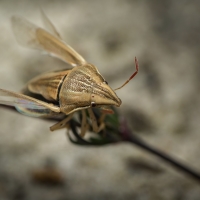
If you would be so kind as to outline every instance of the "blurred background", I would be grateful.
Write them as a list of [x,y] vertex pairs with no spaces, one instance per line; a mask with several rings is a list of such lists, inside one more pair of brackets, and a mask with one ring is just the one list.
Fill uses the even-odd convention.
[[[119,87],[134,71],[134,57],[138,57],[140,68],[139,74],[126,86],[117,92],[123,103],[118,110],[121,116],[125,117],[133,131],[148,143],[173,156],[200,171],[199,149],[200,145],[200,112],[199,95],[200,83],[200,33],[200,18],[199,11],[200,1],[144,0],[108,0],[95,1],[89,0],[26,1],[24,0],[13,1],[0,0],[0,88],[18,91],[33,77],[44,72],[57,69],[63,69],[69,66],[55,58],[43,55],[36,51],[24,48],[17,44],[11,29],[10,20],[11,16],[16,14],[24,17],[38,25],[42,25],[40,14],[41,7],[56,27],[65,41],[81,54],[87,61],[96,65],[109,84],[113,88]],[[27,200],[36,200],[98,199],[172,200],[200,200],[200,192],[198,182],[171,167],[159,159],[136,147],[127,143],[97,147],[85,147],[73,145],[66,139],[65,130],[50,132],[49,128],[53,123],[44,120],[26,117],[6,109],[0,108],[0,199]]]

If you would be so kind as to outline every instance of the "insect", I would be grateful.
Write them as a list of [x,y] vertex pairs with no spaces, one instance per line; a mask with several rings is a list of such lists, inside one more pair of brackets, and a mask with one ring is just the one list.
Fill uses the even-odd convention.
[[[22,114],[33,117],[48,118],[63,116],[66,116],[61,121],[50,127],[51,131],[67,127],[68,122],[72,119],[73,115],[76,111],[82,111],[81,134],[83,137],[88,128],[88,124],[86,114],[86,110],[88,111],[92,127],[94,132],[100,132],[104,127],[104,116],[108,113],[114,113],[110,107],[111,106],[115,106],[119,107],[121,105],[121,101],[114,91],[105,80],[94,65],[89,63],[71,47],[64,42],[54,26],[42,11],[42,17],[45,27],[50,31],[47,31],[35,25],[23,18],[18,16],[12,16],[12,27],[17,40],[21,45],[40,50],[58,58],[71,65],[73,68],[64,70],[49,72],[38,76],[29,81],[23,90],[19,93],[14,92],[2,89],[0,89],[0,104],[12,106],[16,108],[16,110]],[[92,109],[94,107],[99,107],[103,112],[103,116],[98,123]],[[132,75],[122,86],[116,89],[116,90],[121,88],[129,82],[138,72],[138,60],[135,58],[136,71]]]

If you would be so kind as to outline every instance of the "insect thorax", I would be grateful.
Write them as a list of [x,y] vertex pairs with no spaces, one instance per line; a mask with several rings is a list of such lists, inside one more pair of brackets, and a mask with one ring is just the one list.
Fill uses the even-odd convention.
[[100,74],[95,66],[90,64],[87,64],[82,66],[76,67],[73,69],[71,71],[67,76],[62,84],[59,96],[59,100],[61,111],[67,114],[71,113],[72,112],[90,107],[92,103],[94,103],[100,106],[101,105],[115,105],[119,106],[121,104],[121,100],[117,97],[113,90],[107,85],[104,79]]

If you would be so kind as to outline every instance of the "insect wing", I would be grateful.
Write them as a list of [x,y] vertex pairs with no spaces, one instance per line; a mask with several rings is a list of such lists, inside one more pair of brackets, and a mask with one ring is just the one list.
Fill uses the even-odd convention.
[[6,90],[0,89],[0,104],[6,105],[13,106],[21,113],[26,115],[36,117],[40,117],[49,115],[53,115],[54,113],[58,113],[60,112],[60,108],[56,106],[39,100],[25,95],[13,92]]
[[[38,49],[46,52],[53,56],[54,56],[72,65],[73,66],[79,66],[85,64],[86,62],[83,57],[78,54],[73,48],[66,44],[61,40],[57,37],[54,36],[40,27],[38,27],[25,19],[19,16],[13,16],[12,19],[12,24],[13,30],[17,40],[21,45],[36,49]],[[45,21],[49,21],[51,23],[47,18]]]
[[43,23],[44,27],[53,35],[59,38],[60,40],[61,38],[61,37],[59,33],[56,29],[55,27],[46,15],[42,9],[41,10],[41,16]]

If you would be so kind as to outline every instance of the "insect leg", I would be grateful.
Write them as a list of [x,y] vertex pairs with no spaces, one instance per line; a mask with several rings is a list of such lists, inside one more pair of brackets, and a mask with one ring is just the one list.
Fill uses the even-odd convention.
[[65,119],[57,123],[50,127],[50,130],[53,131],[63,128],[65,128],[68,122],[72,119],[73,115],[73,113],[69,115],[65,118]]
[[87,130],[89,126],[87,122],[87,119],[85,110],[82,110],[82,115],[81,130],[81,135],[80,133],[81,137],[84,137]]
[[104,123],[104,119],[105,119],[107,113],[105,113],[103,112],[100,117],[99,122],[100,124]]
[[104,129],[105,127],[105,125],[103,121],[101,122],[99,126],[98,126],[96,118],[91,108],[88,109],[88,111],[90,116],[91,122],[92,120],[92,125],[93,131],[97,133]]

